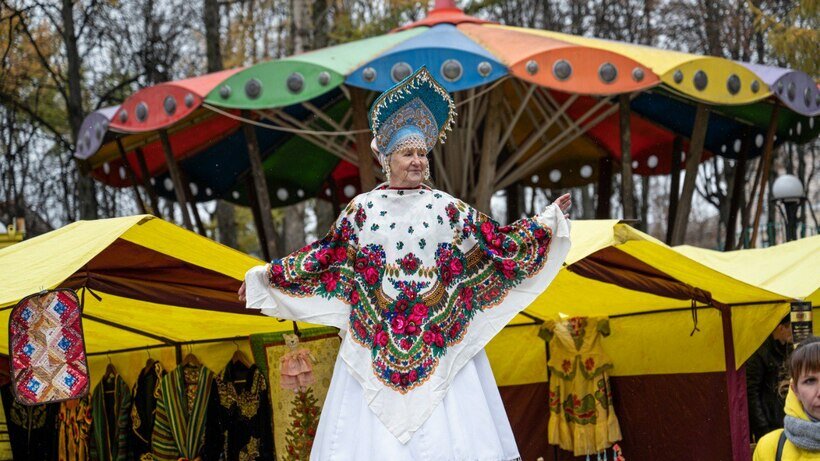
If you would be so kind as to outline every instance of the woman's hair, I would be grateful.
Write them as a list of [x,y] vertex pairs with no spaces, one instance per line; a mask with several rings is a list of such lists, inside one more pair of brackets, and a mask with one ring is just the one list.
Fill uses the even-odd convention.
[[793,383],[796,387],[799,378],[804,374],[809,373],[814,373],[820,371],[820,337],[812,336],[800,342],[798,347],[792,353],[789,362],[789,372]]

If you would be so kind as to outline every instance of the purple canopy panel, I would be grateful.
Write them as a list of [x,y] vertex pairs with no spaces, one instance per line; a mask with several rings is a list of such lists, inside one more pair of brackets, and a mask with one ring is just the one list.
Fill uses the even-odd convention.
[[771,66],[742,62],[741,64],[757,74],[763,82],[770,86],[773,95],[786,106],[799,114],[807,116],[813,116],[820,113],[820,91],[812,78],[803,72]]
[[80,129],[76,149],[74,156],[79,159],[83,160],[87,159],[97,152],[103,142],[110,123],[120,106],[118,105],[100,109],[90,114],[84,119]]

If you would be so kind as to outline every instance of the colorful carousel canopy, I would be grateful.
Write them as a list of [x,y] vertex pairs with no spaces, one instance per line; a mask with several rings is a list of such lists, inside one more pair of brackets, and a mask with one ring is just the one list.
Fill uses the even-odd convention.
[[[359,163],[357,136],[365,131],[361,109],[377,94],[425,64],[455,97],[460,117],[449,147],[437,148],[433,167],[438,186],[471,201],[481,155],[497,159],[489,176],[492,191],[523,180],[553,189],[596,181],[601,158],[622,159],[618,96],[629,95],[632,170],[640,174],[668,174],[672,169],[672,146],[688,149],[698,103],[709,108],[703,159],[713,155],[736,158],[743,149],[747,159],[761,154],[774,109],[778,106],[774,145],[787,141],[804,142],[815,138],[820,129],[814,119],[820,111],[820,92],[812,78],[800,72],[599,39],[494,24],[464,14],[449,0],[438,0],[426,18],[390,33],[281,59],[141,89],[119,106],[91,113],[83,126],[76,157],[87,163],[95,178],[109,185],[150,184],[158,194],[174,199],[174,183],[164,151],[169,148],[188,182],[193,202],[220,198],[248,204],[248,133],[239,127],[252,122],[272,206],[280,206],[312,196],[348,198],[359,191],[354,166]],[[490,95],[498,86],[504,97],[493,101]],[[486,130],[497,137],[488,146]],[[167,134],[168,146],[163,145],[161,133]],[[363,94],[364,102],[350,104]]]

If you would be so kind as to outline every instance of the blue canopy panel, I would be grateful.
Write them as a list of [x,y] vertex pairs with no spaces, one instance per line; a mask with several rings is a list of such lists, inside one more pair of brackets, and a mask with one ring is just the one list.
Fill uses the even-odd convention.
[[[274,207],[296,203],[307,197],[316,195],[327,176],[339,162],[338,158],[289,133],[256,126],[254,128],[269,183],[274,175],[276,184],[268,184],[271,194],[271,200]],[[247,153],[247,145],[244,130],[240,129],[199,153],[180,162],[179,166],[190,183],[195,202],[205,202],[219,198],[243,205],[248,205],[244,182],[249,178],[250,165]],[[296,141],[302,143],[299,155],[288,155],[288,158],[274,163],[279,165],[279,171],[271,174],[268,158],[275,155],[282,147]],[[170,175],[167,171],[153,180],[154,188],[158,195],[169,200],[177,200]],[[336,89],[314,99],[312,103],[319,107],[341,105],[337,102],[342,93]],[[301,121],[314,115],[299,103],[282,109],[288,114]],[[314,178],[306,184],[300,184],[300,180],[287,178],[292,171],[302,179],[306,170],[317,170]],[[292,154],[293,148],[288,148],[288,154]]]
[[491,54],[450,24],[440,24],[419,35],[409,39],[352,72],[346,79],[346,84],[378,92],[383,92],[405,78],[422,66],[426,66],[432,75],[451,93],[480,86],[494,81],[508,74],[508,69]]
[[[737,159],[741,149],[741,140],[745,136],[749,136],[752,141],[747,154],[747,160],[761,155],[766,133],[757,127],[739,122],[714,112],[710,112],[704,148],[713,153],[729,159]],[[633,100],[630,106],[636,112],[648,119],[685,137],[690,137],[693,130],[696,107],[693,105],[685,103],[662,91],[643,92]]]

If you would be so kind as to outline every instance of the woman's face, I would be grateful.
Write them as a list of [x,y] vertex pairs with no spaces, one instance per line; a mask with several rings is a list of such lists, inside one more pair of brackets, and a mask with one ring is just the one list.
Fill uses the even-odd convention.
[[815,419],[820,419],[820,371],[811,372],[805,371],[801,375],[793,388],[804,409]]
[[428,166],[427,150],[419,148],[405,148],[398,151],[389,156],[390,168],[390,187],[413,188],[419,186],[424,179],[424,173]]

